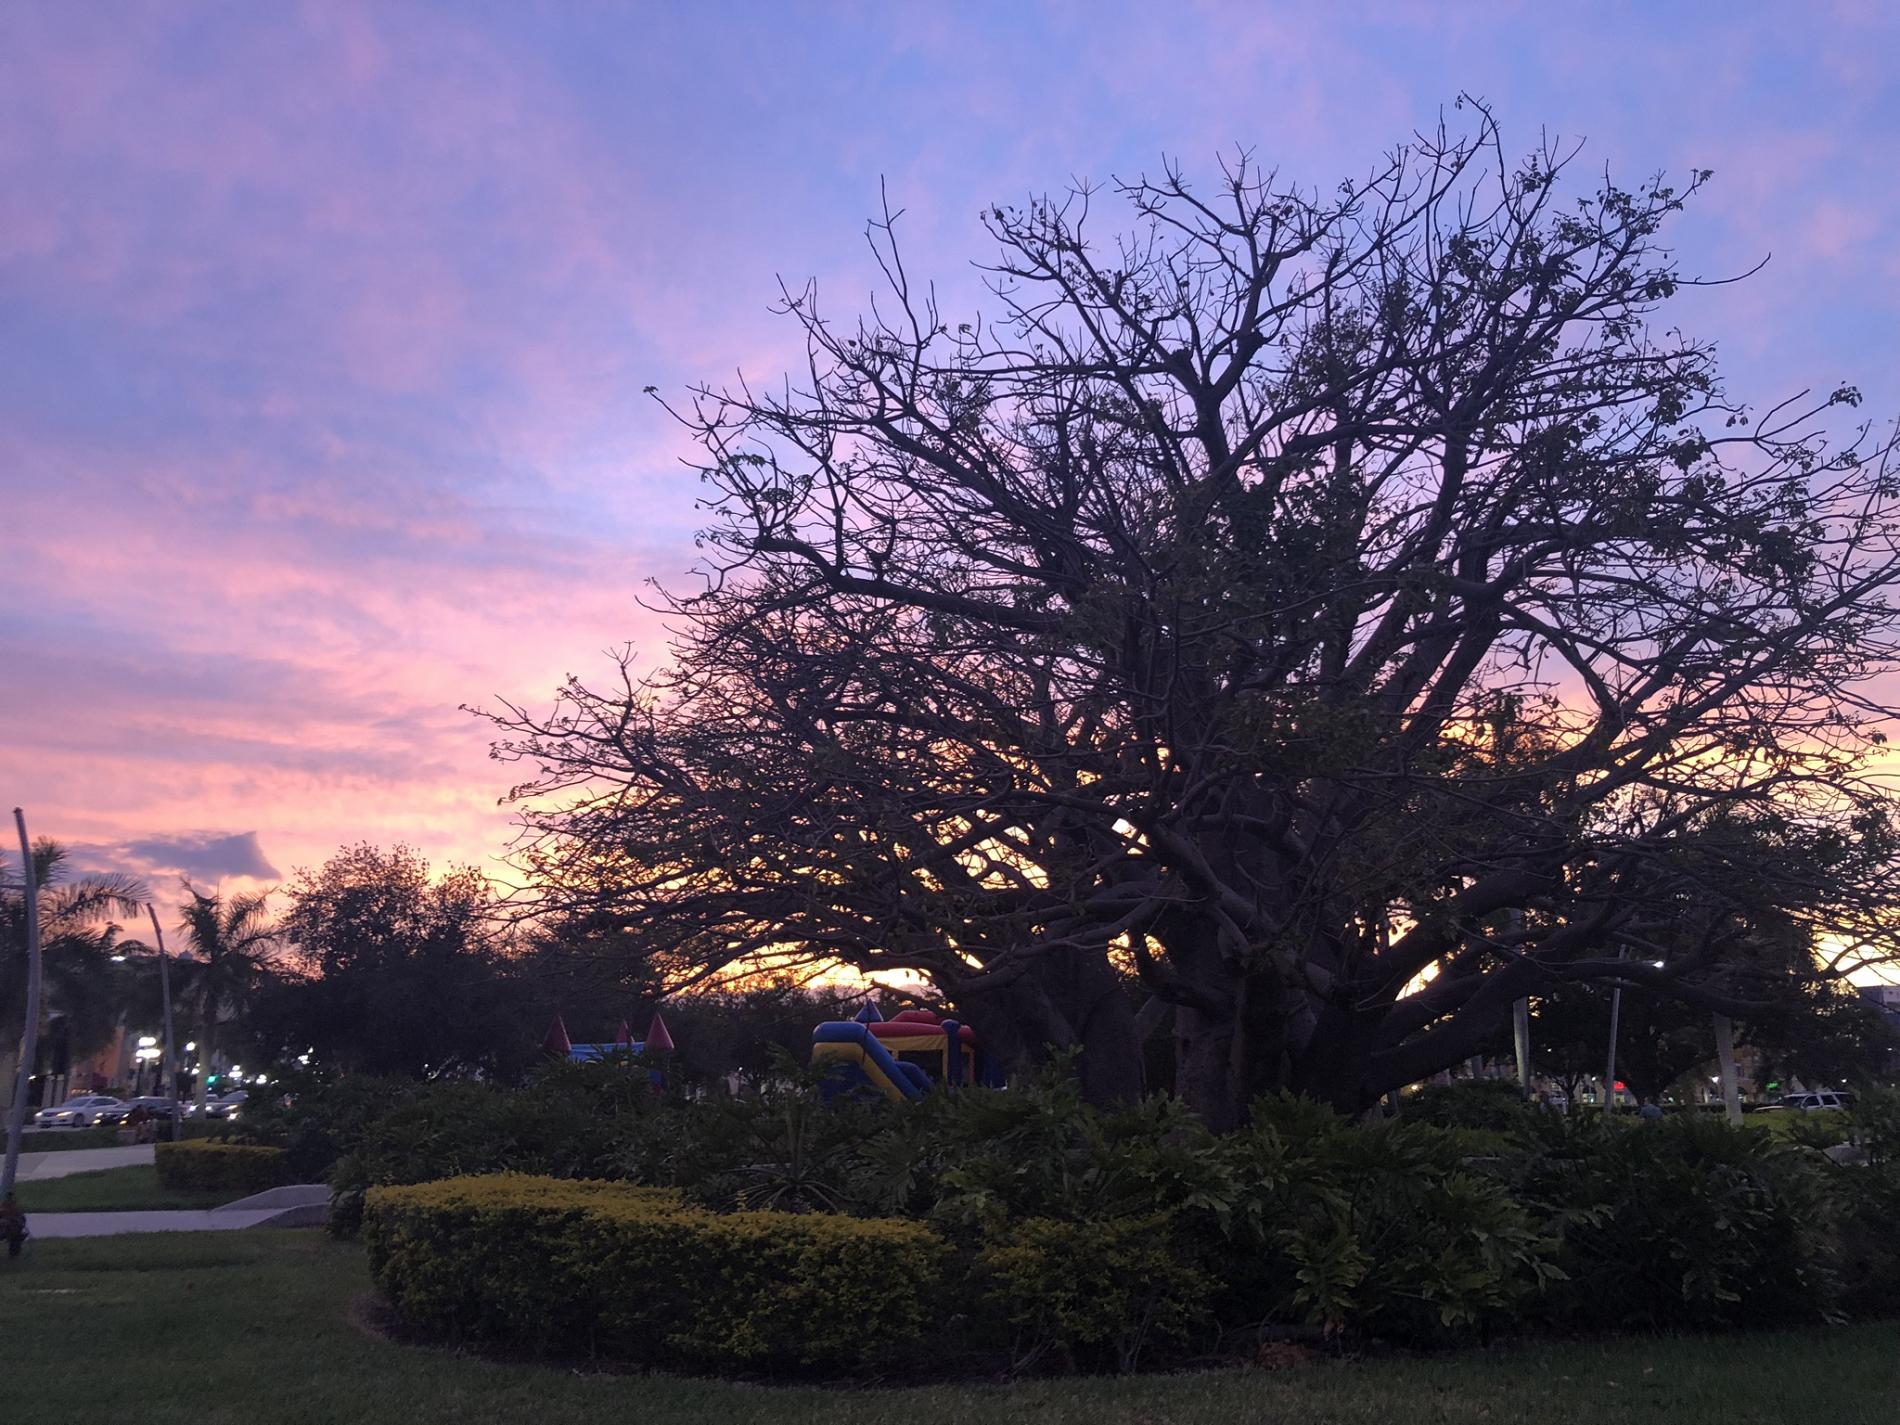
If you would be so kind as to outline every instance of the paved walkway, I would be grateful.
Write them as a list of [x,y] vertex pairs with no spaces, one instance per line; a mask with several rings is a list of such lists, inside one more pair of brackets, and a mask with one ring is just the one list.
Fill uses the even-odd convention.
[[210,1210],[154,1210],[119,1212],[28,1213],[29,1236],[45,1238],[93,1237],[145,1232],[230,1230],[264,1226],[279,1227],[321,1226],[327,1219],[330,1188],[322,1184],[277,1187]]
[[181,1211],[28,1213],[29,1238],[47,1239],[101,1236],[150,1232],[230,1230],[256,1227],[280,1215],[280,1209],[271,1208],[238,1210],[223,1208],[204,1211]]
[[24,1152],[20,1155],[18,1174],[20,1180],[46,1180],[80,1173],[148,1164],[154,1162],[154,1144],[143,1144],[101,1148],[37,1152]]

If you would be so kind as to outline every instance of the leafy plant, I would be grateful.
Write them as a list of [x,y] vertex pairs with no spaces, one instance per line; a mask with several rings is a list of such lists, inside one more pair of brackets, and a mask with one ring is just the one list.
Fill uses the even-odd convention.
[[1558,1260],[1570,1283],[1546,1302],[1546,1313],[1566,1323],[1602,1327],[1689,1329],[1830,1317],[1835,1309],[1833,1208],[1823,1159],[1769,1134],[1693,1114],[1642,1125],[1604,1125],[1593,1119],[1553,1119],[1521,1161],[1515,1190],[1561,1228],[1564,1244]]
[[1562,1275],[1554,1262],[1557,1240],[1497,1177],[1474,1166],[1472,1134],[1403,1121],[1360,1128],[1309,1102],[1280,1098],[1257,1103],[1250,1126],[1227,1141],[1237,1179],[1249,1185],[1231,1217],[1229,1232],[1253,1257],[1230,1277],[1235,1309],[1269,1320],[1298,1320],[1333,1335],[1351,1332],[1427,1342],[1490,1327],[1512,1315],[1525,1300]]

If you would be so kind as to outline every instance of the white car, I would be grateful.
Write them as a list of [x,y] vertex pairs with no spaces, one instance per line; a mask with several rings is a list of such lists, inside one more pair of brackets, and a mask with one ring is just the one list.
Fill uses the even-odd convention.
[[34,1117],[34,1126],[43,1129],[75,1128],[82,1129],[119,1121],[128,1109],[121,1099],[104,1095],[82,1095],[70,1098],[63,1104],[39,1111]]
[[1779,1106],[1785,1109],[1812,1112],[1847,1109],[1853,1105],[1853,1095],[1828,1091],[1783,1095]]

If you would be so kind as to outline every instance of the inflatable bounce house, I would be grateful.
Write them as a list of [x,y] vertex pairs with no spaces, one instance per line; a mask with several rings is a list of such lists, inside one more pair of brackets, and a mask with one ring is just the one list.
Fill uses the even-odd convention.
[[[571,1043],[562,1018],[557,1014],[544,1041],[544,1049],[552,1057],[576,1063],[611,1062],[617,1058],[631,1059],[650,1051],[658,1056],[670,1053],[676,1046],[661,1015],[656,1011],[644,1040],[633,1040],[629,1026],[622,1020],[617,1038],[611,1043]],[[655,1087],[665,1088],[664,1068],[654,1067],[649,1072]]]
[[925,1010],[907,1010],[885,1021],[873,1002],[866,1004],[853,1020],[821,1023],[814,1032],[811,1063],[826,1074],[827,1095],[870,1089],[898,1101],[917,1101],[939,1086],[952,1089],[967,1084],[1001,1087],[1000,1073],[970,1027]]

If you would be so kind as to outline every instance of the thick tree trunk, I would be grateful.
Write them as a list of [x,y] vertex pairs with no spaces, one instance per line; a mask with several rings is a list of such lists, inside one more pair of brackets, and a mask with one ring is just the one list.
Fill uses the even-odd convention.
[[963,995],[961,1006],[986,1044],[1006,1066],[1046,1062],[1052,1051],[1078,1049],[1077,1071],[1083,1095],[1092,1103],[1103,1106],[1134,1101],[1143,1090],[1141,1050],[1133,1001],[1111,966],[1100,956],[1050,957],[1021,980],[994,992]]
[[1226,1132],[1241,1125],[1245,1105],[1235,1099],[1233,1077],[1234,1021],[1197,1008],[1183,1006],[1177,1009],[1175,1024],[1177,1094],[1216,1132]]

